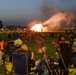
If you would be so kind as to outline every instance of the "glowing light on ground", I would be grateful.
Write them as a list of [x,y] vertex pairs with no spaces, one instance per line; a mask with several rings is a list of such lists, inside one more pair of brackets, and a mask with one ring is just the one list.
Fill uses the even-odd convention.
[[64,29],[70,28],[74,29],[74,26],[73,21],[76,20],[76,17],[74,13],[70,11],[66,11],[62,12],[60,11],[58,12],[49,18],[49,19],[42,23],[41,21],[36,22],[35,20],[32,24],[29,25],[29,29],[34,31],[37,32],[35,31],[40,32],[46,32],[54,30],[52,31],[57,30],[61,29],[59,30]]
[[33,26],[30,30],[35,30],[33,31],[41,32],[42,30],[42,25],[41,24],[37,24]]

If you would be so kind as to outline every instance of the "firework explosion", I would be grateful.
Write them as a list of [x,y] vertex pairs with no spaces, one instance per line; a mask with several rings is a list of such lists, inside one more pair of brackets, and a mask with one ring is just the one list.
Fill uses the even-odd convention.
[[[49,30],[50,29],[61,29],[70,27],[69,25],[72,23],[73,19],[75,19],[75,15],[71,12],[60,12],[58,13],[53,16],[48,20],[43,23],[43,26],[47,27],[45,28]],[[72,28],[74,26],[71,25]]]
[[76,19],[76,17],[74,13],[73,12],[69,12],[65,11],[66,12],[59,12],[55,14],[49,19],[46,21],[42,23],[38,21],[36,23],[36,21],[30,24],[31,27],[29,28],[32,30],[39,31],[40,33],[41,30],[46,31],[48,31],[52,29],[59,29],[70,28],[74,28],[74,25],[72,25],[73,20]]

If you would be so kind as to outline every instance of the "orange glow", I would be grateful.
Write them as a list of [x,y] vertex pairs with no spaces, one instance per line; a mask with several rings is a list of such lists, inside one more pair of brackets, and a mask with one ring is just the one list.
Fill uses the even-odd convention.
[[42,25],[41,24],[37,24],[30,29],[36,31],[41,32],[42,28]]
[[[71,25],[72,22],[75,19],[75,16],[74,13],[71,12],[68,12],[66,11],[66,12],[59,12],[52,16],[51,18],[46,21],[42,25],[46,27],[47,30],[50,30],[50,29],[65,29],[65,28],[74,28],[74,26],[73,25]],[[70,25],[71,25],[71,26]]]

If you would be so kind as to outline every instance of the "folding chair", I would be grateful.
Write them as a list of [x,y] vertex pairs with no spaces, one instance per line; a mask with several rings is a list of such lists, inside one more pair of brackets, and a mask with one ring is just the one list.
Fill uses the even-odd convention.
[[76,52],[72,52],[72,57],[71,62],[74,66],[76,69]]
[[13,53],[12,56],[13,68],[13,75],[29,75],[27,65],[28,65],[27,60],[27,54],[25,53]]

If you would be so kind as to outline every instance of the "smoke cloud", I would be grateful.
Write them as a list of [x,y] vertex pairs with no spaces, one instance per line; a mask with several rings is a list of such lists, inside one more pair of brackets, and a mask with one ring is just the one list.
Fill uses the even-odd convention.
[[53,29],[58,29],[69,28],[73,28],[75,26],[73,25],[72,24],[73,20],[76,18],[74,13],[70,11],[71,12],[67,11],[63,11],[65,12],[59,12],[54,15],[49,19],[43,23],[43,26],[47,28],[48,30]]

